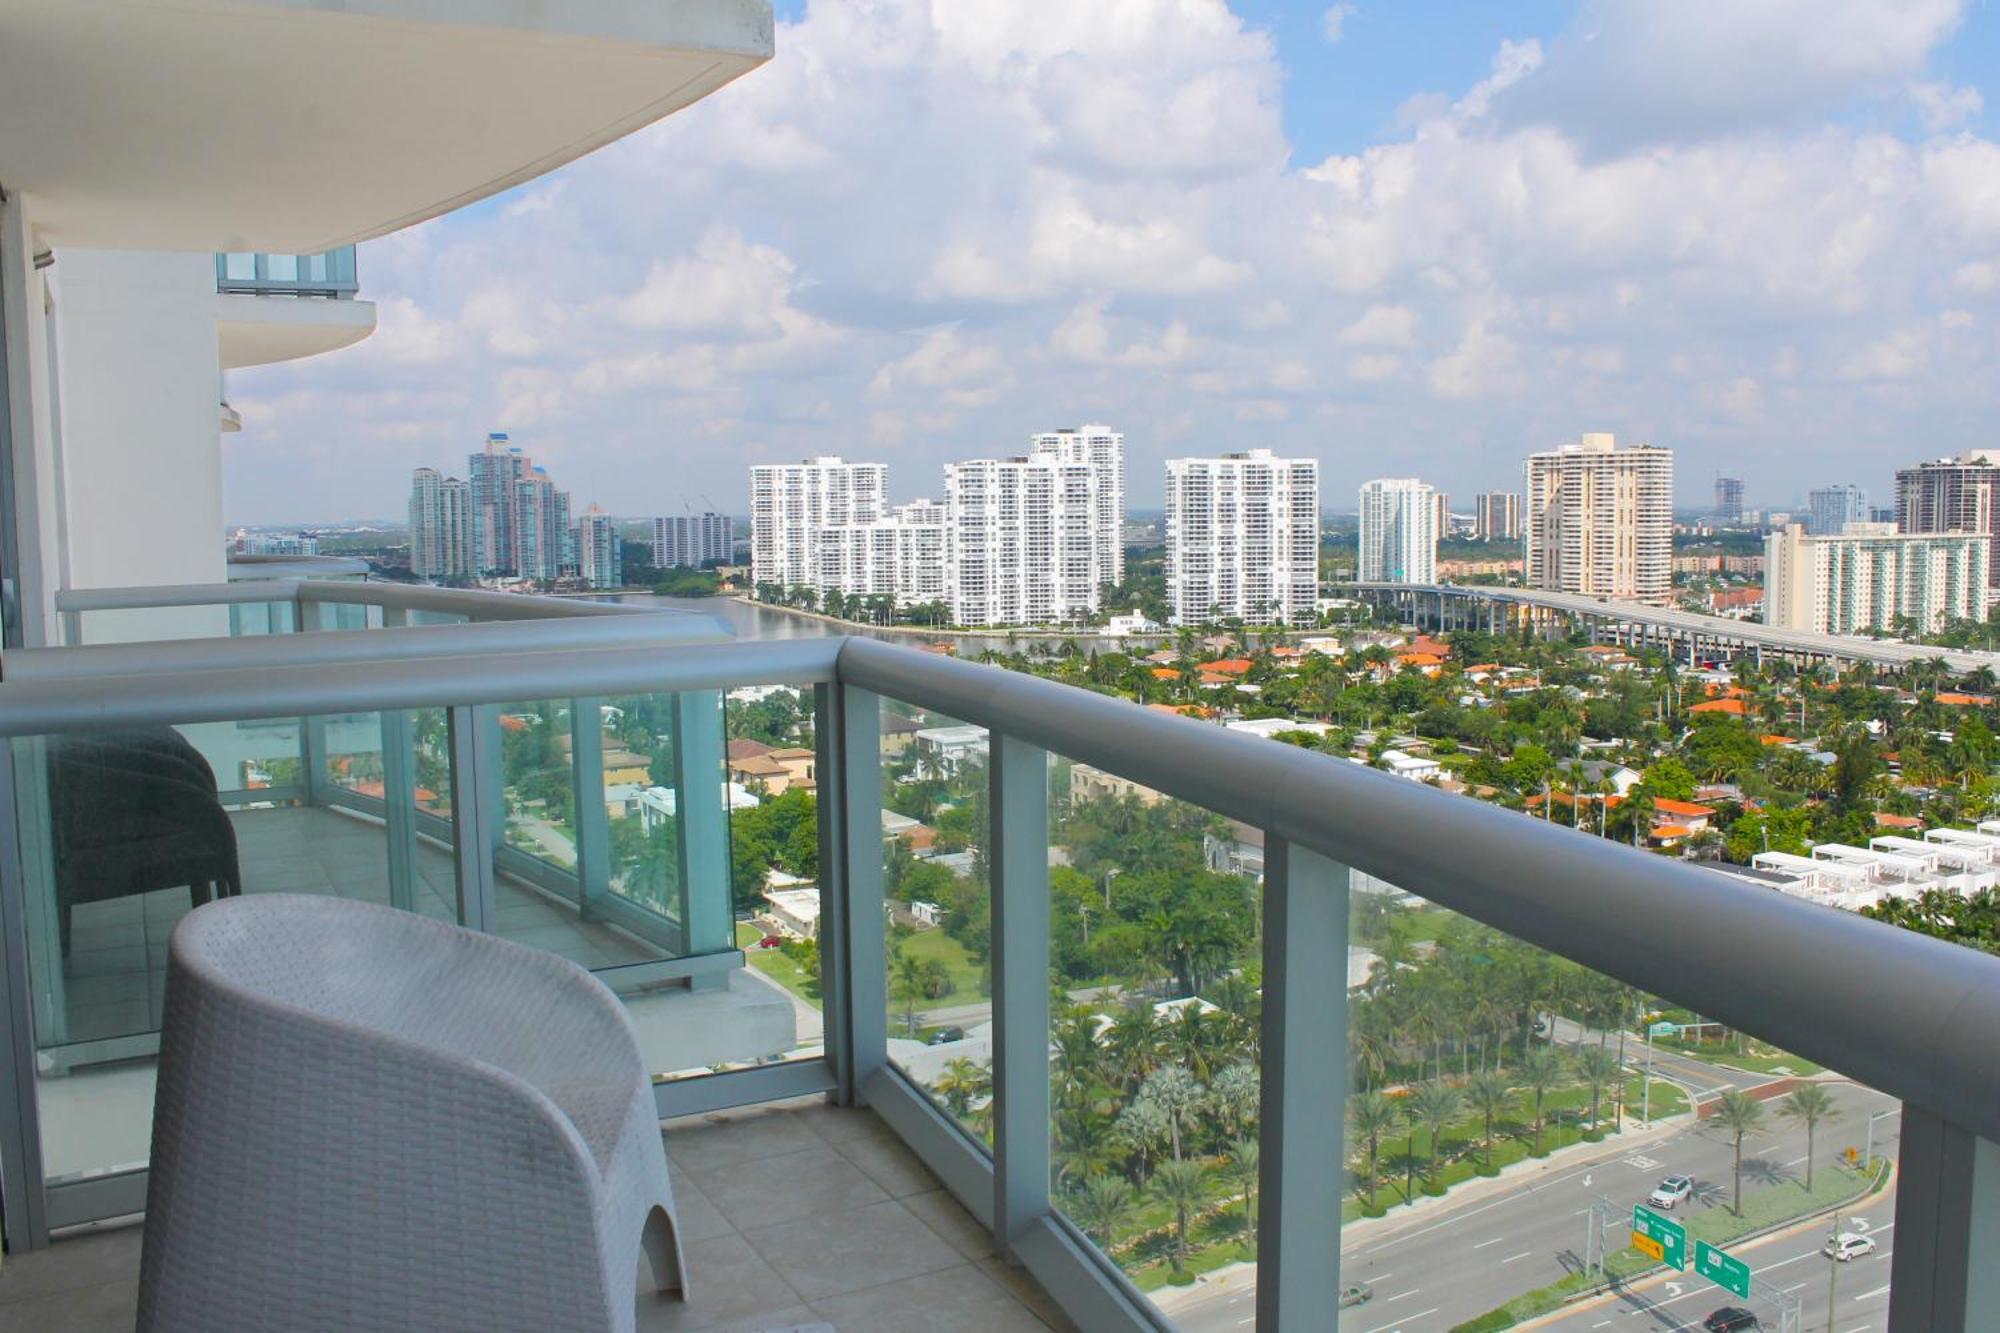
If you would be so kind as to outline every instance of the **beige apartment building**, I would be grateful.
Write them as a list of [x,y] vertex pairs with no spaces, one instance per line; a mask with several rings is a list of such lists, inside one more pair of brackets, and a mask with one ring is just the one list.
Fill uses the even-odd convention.
[[1618,447],[1612,434],[1592,433],[1559,448],[1532,454],[1527,461],[1524,524],[1525,577],[1528,587],[1659,605],[1670,604],[1672,588],[1672,529],[1673,455],[1669,449],[1643,444]]
[[1834,635],[1894,630],[1912,623],[1919,633],[1937,632],[1955,619],[1983,620],[1988,582],[1988,538],[1978,533],[1934,534],[1898,533],[1890,523],[1852,523],[1839,535],[1811,535],[1796,523],[1766,537],[1765,624]]

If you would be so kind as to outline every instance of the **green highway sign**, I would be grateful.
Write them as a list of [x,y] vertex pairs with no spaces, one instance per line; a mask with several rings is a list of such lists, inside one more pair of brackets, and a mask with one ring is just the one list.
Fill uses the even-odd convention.
[[1675,1269],[1685,1271],[1687,1266],[1686,1231],[1682,1225],[1642,1205],[1635,1205],[1633,1217],[1633,1247],[1664,1262]]
[[1695,1272],[1740,1297],[1749,1298],[1752,1273],[1747,1264],[1705,1241],[1697,1241],[1695,1255]]

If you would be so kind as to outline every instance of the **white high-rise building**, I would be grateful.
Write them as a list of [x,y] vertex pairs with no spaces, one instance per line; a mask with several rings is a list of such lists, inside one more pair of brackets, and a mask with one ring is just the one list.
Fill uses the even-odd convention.
[[1221,618],[1255,623],[1302,623],[1313,618],[1318,592],[1320,521],[1317,460],[1276,458],[1268,449],[1212,457],[1171,460],[1167,465],[1166,504],[1168,601],[1176,624],[1197,624]]
[[933,500],[921,500],[897,507],[889,517],[872,523],[837,525],[818,530],[813,539],[814,586],[823,594],[834,590],[848,596],[892,596],[899,606],[948,601],[945,506]]
[[469,579],[477,575],[474,558],[470,484],[464,480],[444,476],[434,468],[420,467],[414,470],[409,510],[412,573],[418,578],[434,580]]
[[1524,524],[1525,582],[1531,588],[1666,605],[1672,596],[1673,463],[1671,450],[1643,444],[1618,448],[1611,434],[1585,434],[1579,442],[1532,454],[1527,461]]
[[618,525],[593,502],[578,519],[574,537],[575,556],[578,575],[593,588],[609,588],[622,586],[622,537]]
[[1870,509],[1866,492],[1856,485],[1833,485],[1812,490],[1809,494],[1809,533],[1813,535],[1839,535],[1851,523],[1867,523],[1870,519]]
[[1096,477],[1096,507],[1095,518],[1100,578],[1106,583],[1119,584],[1124,580],[1124,552],[1122,534],[1125,513],[1124,488],[1124,436],[1104,424],[1090,424],[1038,434],[1031,439],[1031,457],[1052,458],[1063,463],[1084,463],[1090,465]]
[[1380,478],[1363,483],[1360,492],[1357,578],[1363,582],[1436,583],[1436,557],[1442,497],[1429,485],[1416,478]]
[[752,585],[786,588],[815,585],[813,534],[832,526],[874,523],[885,516],[886,466],[879,464],[849,462],[827,455],[792,464],[755,465],[751,469]]
[[946,466],[947,585],[955,623],[967,625],[1043,624],[1080,620],[1097,612],[1106,575],[1099,526],[1098,470],[1091,462],[1067,462],[1046,453],[1034,456],[961,462]]
[[1955,619],[1984,620],[1988,580],[1989,538],[1983,533],[1931,534],[1898,533],[1891,524],[1850,523],[1841,534],[1809,535],[1795,522],[1765,540],[1765,623],[1773,626],[1842,635],[1874,630],[1892,632],[1912,626],[1919,633],[1935,633]]
[[653,565],[663,569],[678,566],[702,567],[712,561],[728,561],[733,553],[733,526],[728,516],[711,512],[655,518],[652,525]]

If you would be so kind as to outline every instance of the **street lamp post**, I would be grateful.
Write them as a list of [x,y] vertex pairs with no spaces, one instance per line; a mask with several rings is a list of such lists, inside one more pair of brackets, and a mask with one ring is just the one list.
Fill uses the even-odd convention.
[[1650,1090],[1653,1074],[1654,1025],[1650,1020],[1647,1024],[1647,1057],[1646,1072],[1642,1087],[1642,1118],[1650,1127]]

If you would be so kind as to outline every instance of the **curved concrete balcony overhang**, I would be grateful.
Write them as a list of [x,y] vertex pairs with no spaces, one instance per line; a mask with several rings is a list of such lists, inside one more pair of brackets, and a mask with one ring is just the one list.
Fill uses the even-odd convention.
[[376,327],[376,307],[373,302],[356,300],[329,300],[289,296],[219,293],[216,297],[220,369],[229,370],[299,359],[349,346],[367,337]]
[[770,58],[773,20],[767,0],[310,0],[0,0],[0,183],[23,195],[40,245],[171,250],[315,252],[392,232],[516,186],[689,105]]

